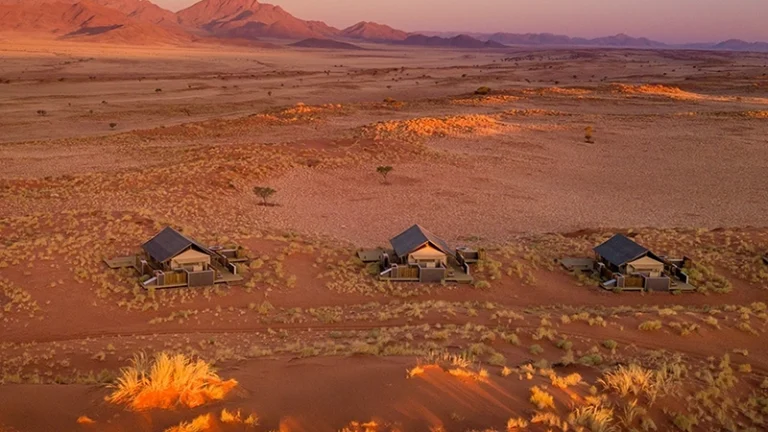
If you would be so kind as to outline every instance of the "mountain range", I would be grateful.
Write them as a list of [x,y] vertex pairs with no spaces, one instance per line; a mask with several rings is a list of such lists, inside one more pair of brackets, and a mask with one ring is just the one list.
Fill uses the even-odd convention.
[[321,21],[304,20],[294,16],[279,6],[263,3],[256,0],[203,0],[175,13],[160,7],[147,0],[0,0],[0,36],[7,38],[16,35],[130,44],[183,44],[214,39],[218,42],[252,40],[271,38],[310,41],[296,46],[311,47],[341,47],[346,45],[321,42],[336,39],[417,46],[460,48],[464,49],[503,48],[510,46],[571,46],[639,48],[678,48],[768,52],[768,43],[732,40],[716,43],[670,45],[644,38],[636,38],[622,34],[594,39],[576,38],[556,34],[474,33],[467,34],[422,32],[410,33],[374,22],[360,22],[345,29],[337,29]]

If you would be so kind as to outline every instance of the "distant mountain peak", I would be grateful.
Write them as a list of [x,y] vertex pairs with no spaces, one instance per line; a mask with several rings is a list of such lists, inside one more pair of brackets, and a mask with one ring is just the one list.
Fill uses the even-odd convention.
[[392,28],[392,27],[374,22],[368,21],[361,21],[341,31],[340,35],[349,38],[370,40],[373,41],[401,41],[406,39],[408,35],[406,32]]

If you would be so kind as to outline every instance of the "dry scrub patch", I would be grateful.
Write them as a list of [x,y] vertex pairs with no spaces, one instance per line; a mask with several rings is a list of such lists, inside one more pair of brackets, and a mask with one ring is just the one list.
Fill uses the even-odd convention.
[[385,140],[390,139],[407,141],[430,137],[459,137],[473,134],[482,136],[495,135],[502,132],[507,126],[499,122],[498,116],[490,115],[459,115],[443,117],[425,117],[406,120],[396,120],[379,122],[362,128],[361,132],[362,136],[378,140]]

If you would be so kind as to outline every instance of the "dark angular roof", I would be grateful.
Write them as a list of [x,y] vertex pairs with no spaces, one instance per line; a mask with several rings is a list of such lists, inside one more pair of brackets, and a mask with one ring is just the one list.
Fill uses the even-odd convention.
[[414,225],[390,240],[390,242],[396,254],[401,257],[406,255],[428,242],[433,245],[442,252],[449,255],[455,256],[446,242],[418,225]]
[[616,266],[621,266],[627,263],[650,253],[648,249],[638,244],[622,234],[616,234],[608,240],[600,245],[594,248],[594,251],[607,261]]
[[165,262],[189,248],[193,246],[202,252],[210,254],[211,252],[205,247],[195,241],[188,238],[171,227],[166,227],[151,239],[142,245],[143,250],[151,257],[158,262]]

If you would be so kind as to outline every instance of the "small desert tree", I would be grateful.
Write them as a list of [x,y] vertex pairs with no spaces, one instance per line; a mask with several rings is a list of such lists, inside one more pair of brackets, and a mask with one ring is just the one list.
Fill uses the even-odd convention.
[[257,186],[253,188],[253,193],[262,198],[263,202],[263,205],[268,206],[268,199],[277,192],[277,191],[269,187]]
[[585,129],[585,142],[588,143],[594,143],[593,138],[593,134],[594,130],[592,126],[587,126]]
[[394,170],[392,166],[378,166],[376,170],[377,173],[381,175],[384,183],[387,183],[387,178],[390,172]]

